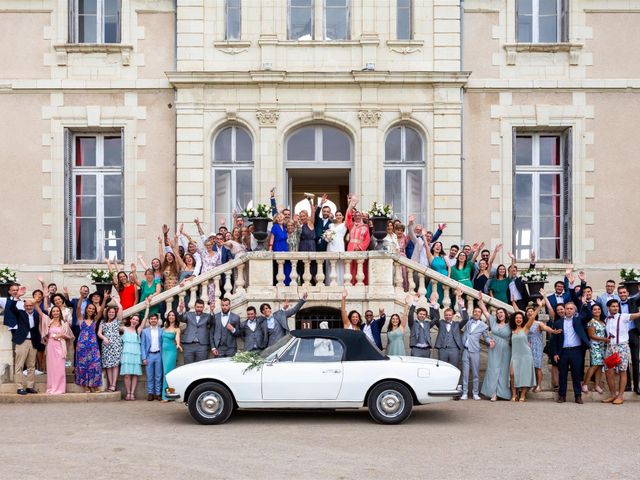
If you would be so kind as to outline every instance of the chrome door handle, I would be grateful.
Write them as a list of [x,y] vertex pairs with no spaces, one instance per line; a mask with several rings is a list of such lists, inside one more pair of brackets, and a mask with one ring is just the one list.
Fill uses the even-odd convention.
[[337,369],[332,369],[334,370],[325,370],[321,373],[341,373],[341,370]]

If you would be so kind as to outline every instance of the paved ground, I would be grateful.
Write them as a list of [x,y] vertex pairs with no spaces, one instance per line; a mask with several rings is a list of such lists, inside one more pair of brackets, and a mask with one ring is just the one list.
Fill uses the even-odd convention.
[[381,426],[370,422],[367,410],[334,412],[238,412],[225,426],[207,427],[194,424],[183,405],[139,401],[96,404],[4,405],[0,407],[0,479],[108,478],[127,479],[171,478],[338,479],[516,478],[521,479],[555,478],[606,479],[637,478],[640,470],[640,404],[635,402],[618,407],[593,403],[582,405],[535,401],[524,404],[480,402],[454,402],[417,408],[407,423],[396,427]]

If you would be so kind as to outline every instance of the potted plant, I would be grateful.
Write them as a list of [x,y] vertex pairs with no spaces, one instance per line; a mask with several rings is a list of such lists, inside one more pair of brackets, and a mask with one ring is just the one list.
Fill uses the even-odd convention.
[[245,208],[241,214],[243,216],[248,218],[254,228],[252,233],[258,244],[258,250],[264,250],[264,242],[268,236],[268,225],[271,220],[269,217],[270,211],[270,207],[265,204],[258,204],[256,209],[250,208]]
[[7,267],[0,269],[0,297],[8,297],[8,293],[9,285],[17,281],[17,276],[16,272]]
[[624,268],[620,270],[620,276],[629,293],[630,297],[638,293],[640,285],[640,270],[636,270],[632,268],[628,270]]
[[548,272],[545,270],[528,269],[522,273],[522,277],[524,282],[527,286],[529,293],[530,298],[533,299],[541,298],[540,290],[542,289],[547,282]]
[[380,242],[387,234],[386,232],[387,224],[393,214],[391,206],[387,204],[378,203],[377,201],[374,201],[368,213],[369,217],[373,224],[373,236]]
[[112,288],[112,277],[110,272],[102,269],[92,268],[90,272],[89,277],[92,281],[96,288],[96,290],[103,298],[105,293],[110,293]]

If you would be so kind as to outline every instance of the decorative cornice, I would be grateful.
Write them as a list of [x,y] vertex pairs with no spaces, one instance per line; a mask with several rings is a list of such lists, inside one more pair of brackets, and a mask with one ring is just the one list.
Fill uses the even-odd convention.
[[377,126],[380,119],[382,115],[382,112],[378,110],[361,110],[357,113],[361,123],[361,126]]
[[63,66],[67,65],[67,58],[69,53],[80,53],[84,54],[99,53],[120,53],[123,65],[126,66],[130,65],[131,57],[131,53],[133,49],[133,45],[119,44],[80,44],[69,43],[65,44],[57,44],[53,46],[54,50],[56,53],[56,64],[59,66]]
[[221,41],[219,42],[214,42],[213,44],[215,48],[219,50],[223,53],[230,55],[236,55],[248,51],[251,46],[251,41]]
[[279,112],[274,110],[266,109],[256,111],[256,116],[261,126],[275,126],[279,117]]
[[424,42],[420,40],[408,40],[400,41],[396,40],[386,41],[386,44],[390,51],[391,51],[405,55],[421,51],[423,46]]
[[580,53],[584,45],[576,43],[516,43],[512,44],[504,44],[503,47],[507,55],[507,65],[512,66],[516,64],[517,53],[553,53],[564,52],[569,54],[569,64],[573,66],[579,65]]

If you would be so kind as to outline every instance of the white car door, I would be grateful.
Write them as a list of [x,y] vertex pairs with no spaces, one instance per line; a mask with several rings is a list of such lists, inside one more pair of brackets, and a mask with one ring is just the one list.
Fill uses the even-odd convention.
[[343,352],[342,344],[336,340],[328,339],[300,338],[289,347],[279,360],[270,364],[265,364],[262,369],[262,398],[266,401],[306,401],[335,400],[340,392],[343,376],[342,360]]

